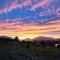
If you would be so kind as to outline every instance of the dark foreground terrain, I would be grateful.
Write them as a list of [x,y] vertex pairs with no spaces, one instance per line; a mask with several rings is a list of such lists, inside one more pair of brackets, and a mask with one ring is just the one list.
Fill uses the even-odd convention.
[[20,42],[16,41],[2,41],[1,39],[0,44],[0,60],[60,60],[60,48],[48,47],[43,47],[31,45],[25,45]]

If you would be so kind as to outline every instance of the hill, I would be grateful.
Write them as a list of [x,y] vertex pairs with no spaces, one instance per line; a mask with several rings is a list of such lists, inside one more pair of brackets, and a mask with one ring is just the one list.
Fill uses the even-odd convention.
[[57,40],[51,37],[40,36],[33,39],[34,40],[39,41],[44,40],[42,41],[53,40]]

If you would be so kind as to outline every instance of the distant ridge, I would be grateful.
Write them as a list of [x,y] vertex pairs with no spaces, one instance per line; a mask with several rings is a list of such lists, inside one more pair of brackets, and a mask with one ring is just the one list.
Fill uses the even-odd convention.
[[57,39],[50,37],[40,36],[38,37],[37,37],[31,40],[34,40],[38,41],[45,40],[43,41],[51,40],[55,40]]

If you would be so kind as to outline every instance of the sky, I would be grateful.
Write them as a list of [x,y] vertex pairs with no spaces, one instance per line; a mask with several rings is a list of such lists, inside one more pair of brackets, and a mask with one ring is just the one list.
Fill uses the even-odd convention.
[[60,1],[58,0],[0,0],[0,37],[1,35],[14,37],[17,36],[21,39],[30,38],[34,38],[40,36],[44,36],[56,38],[60,38]]

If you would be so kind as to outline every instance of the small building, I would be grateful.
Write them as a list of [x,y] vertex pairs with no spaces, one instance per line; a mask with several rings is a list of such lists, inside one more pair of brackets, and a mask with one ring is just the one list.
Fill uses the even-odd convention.
[[56,48],[60,48],[60,44],[56,44],[54,45]]

